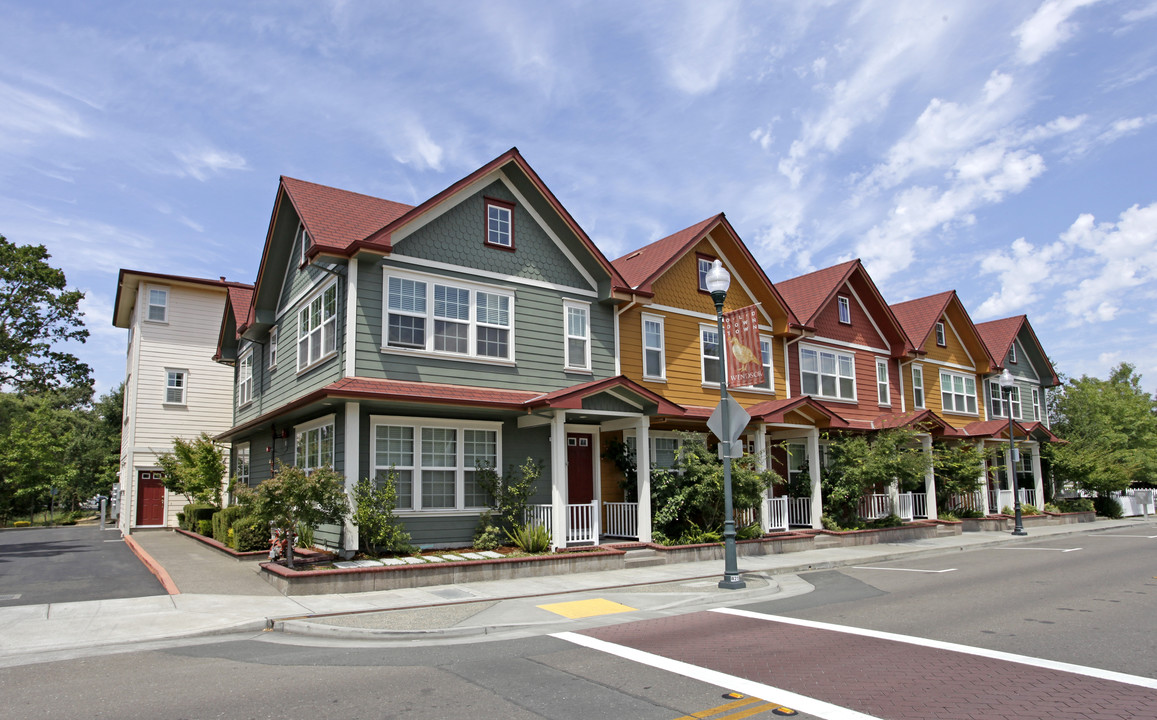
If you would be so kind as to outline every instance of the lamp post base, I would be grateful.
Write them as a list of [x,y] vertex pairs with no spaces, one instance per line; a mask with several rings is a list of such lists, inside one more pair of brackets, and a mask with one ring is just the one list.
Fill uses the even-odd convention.
[[724,575],[724,578],[718,584],[719,589],[742,589],[746,587],[746,583],[742,579],[740,575],[736,574],[734,575]]
[[1022,528],[1015,528],[1011,533],[1012,535],[1017,536],[1026,536],[1029,534]]

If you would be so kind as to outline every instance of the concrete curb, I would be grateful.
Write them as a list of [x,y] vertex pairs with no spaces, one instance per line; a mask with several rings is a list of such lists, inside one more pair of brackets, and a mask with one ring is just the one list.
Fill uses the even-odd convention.
[[141,561],[151,573],[155,575],[169,595],[179,595],[180,591],[165,569],[130,536],[126,535],[124,540],[131,550]]

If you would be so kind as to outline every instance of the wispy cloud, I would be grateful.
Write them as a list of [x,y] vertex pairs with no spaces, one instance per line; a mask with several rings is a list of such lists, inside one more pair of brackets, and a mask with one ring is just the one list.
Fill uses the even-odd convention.
[[1099,2],[1101,0],[1045,0],[1038,8],[1036,12],[1016,29],[1013,34],[1018,40],[1018,59],[1028,66],[1036,63],[1072,37],[1076,30],[1076,24],[1069,19],[1080,8]]
[[180,150],[173,153],[181,165],[181,172],[203,182],[211,176],[232,170],[245,170],[249,169],[245,158],[238,154],[206,146],[194,149]]
[[733,0],[712,2],[682,2],[673,14],[662,53],[670,82],[680,91],[692,95],[702,94],[714,90],[732,69],[737,55],[743,48],[744,29],[741,25],[739,4]]

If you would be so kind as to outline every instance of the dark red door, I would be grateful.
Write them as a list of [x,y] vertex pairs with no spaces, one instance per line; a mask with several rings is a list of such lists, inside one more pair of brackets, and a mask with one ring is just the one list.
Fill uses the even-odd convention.
[[138,471],[138,496],[136,524],[141,526],[158,525],[164,525],[164,507],[165,491],[162,481],[163,474],[159,471]]
[[593,448],[592,435],[586,434],[568,433],[567,438],[568,486],[568,504],[588,504],[594,500],[593,475]]

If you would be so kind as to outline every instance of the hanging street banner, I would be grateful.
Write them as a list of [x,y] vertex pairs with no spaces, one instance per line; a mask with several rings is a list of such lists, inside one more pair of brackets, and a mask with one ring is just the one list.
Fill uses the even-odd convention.
[[764,369],[760,345],[757,305],[751,305],[722,315],[724,337],[723,342],[726,349],[727,375],[728,386],[735,387],[758,385],[764,381]]

